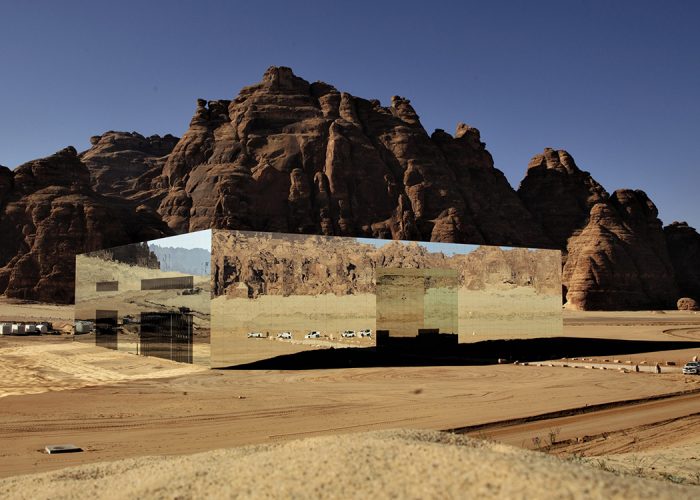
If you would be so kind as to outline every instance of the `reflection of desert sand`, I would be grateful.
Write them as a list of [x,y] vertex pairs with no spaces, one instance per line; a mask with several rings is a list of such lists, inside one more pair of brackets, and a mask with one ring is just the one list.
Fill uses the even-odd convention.
[[[212,300],[211,350],[213,358],[211,366],[227,366],[255,361],[285,354],[290,354],[316,348],[327,348],[331,345],[362,346],[374,346],[374,338],[342,338],[341,331],[350,330],[375,329],[375,297],[369,294],[337,296],[332,294],[316,296],[293,296],[263,295],[254,299],[219,297]],[[284,331],[292,332],[293,341],[277,340],[275,336]],[[320,331],[323,338],[305,340],[303,336],[312,331]],[[270,337],[260,339],[247,337],[249,332],[259,332]]]
[[[78,256],[76,283],[76,318],[94,318],[94,309],[118,309],[120,315],[129,314],[134,315],[144,310],[167,310],[175,307],[184,306],[195,312],[195,326],[200,321],[208,319],[211,284],[209,276],[194,276],[194,286],[202,289],[200,293],[191,295],[177,295],[175,290],[157,290],[141,291],[141,279],[186,276],[179,272],[166,272],[93,257]],[[96,292],[95,281],[119,281],[119,292]]]
[[537,294],[532,288],[514,287],[510,289],[491,289],[475,291],[463,289],[459,289],[459,343],[497,339],[550,337],[562,335],[561,296],[555,295]]
[[164,378],[200,372],[206,368],[152,358],[142,358],[80,343],[37,337],[23,340],[22,344],[7,338],[9,345],[0,343],[0,398],[8,396],[71,390],[80,388],[157,378]]

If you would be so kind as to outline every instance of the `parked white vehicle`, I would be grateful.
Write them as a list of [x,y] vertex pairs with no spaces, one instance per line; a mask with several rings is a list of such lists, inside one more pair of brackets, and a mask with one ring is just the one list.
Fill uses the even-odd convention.
[[278,334],[277,337],[279,339],[292,339],[292,335],[291,332],[286,331]]
[[372,330],[370,329],[359,330],[359,336],[362,337],[371,337],[372,335]]
[[683,368],[682,373],[688,375],[700,375],[700,362],[688,362]]
[[249,338],[263,338],[263,334],[260,332],[249,332],[247,336]]
[[75,333],[80,334],[90,333],[94,328],[94,323],[90,321],[78,320],[75,323]]
[[314,331],[307,333],[305,336],[306,339],[316,338],[320,338],[321,336],[320,332],[316,331]]
[[354,331],[350,330],[345,330],[347,331],[342,332],[341,336],[345,338],[357,337]]

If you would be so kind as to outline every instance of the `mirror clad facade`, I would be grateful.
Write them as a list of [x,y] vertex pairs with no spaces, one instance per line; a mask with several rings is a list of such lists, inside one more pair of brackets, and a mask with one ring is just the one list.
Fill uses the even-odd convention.
[[304,351],[334,348],[390,346],[386,341],[433,336],[459,344],[495,339],[551,337],[562,334],[561,295],[561,256],[558,250],[551,250],[257,232],[214,229],[80,255],[76,259],[76,321],[94,322],[94,332],[75,338],[113,349],[216,367],[234,366]]

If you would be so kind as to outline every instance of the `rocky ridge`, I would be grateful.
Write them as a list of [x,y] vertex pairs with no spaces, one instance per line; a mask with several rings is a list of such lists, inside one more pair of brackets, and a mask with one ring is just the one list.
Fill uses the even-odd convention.
[[138,209],[124,200],[109,198],[95,192],[91,187],[89,171],[81,161],[75,149],[70,146],[51,156],[23,164],[8,174],[3,170],[0,197],[0,231],[3,236],[3,243],[0,247],[0,292],[12,297],[50,302],[72,302],[74,293],[75,254],[163,236],[169,233],[168,229],[152,211]]
[[260,83],[245,88],[232,100],[199,100],[188,130],[181,139],[110,131],[91,139],[92,147],[79,155],[71,148],[11,170],[0,166],[0,224],[8,241],[0,249],[0,292],[15,297],[64,302],[72,300],[72,262],[75,253],[210,227],[316,234],[555,248],[563,252],[565,297],[569,308],[629,309],[668,307],[682,296],[700,298],[699,237],[694,229],[677,222],[662,229],[654,204],[640,191],[620,190],[610,195],[589,173],[581,170],[567,151],[548,149],[533,158],[516,193],[494,164],[477,129],[460,123],[454,135],[438,130],[428,135],[408,99],[395,95],[389,107],[342,92],[323,82],[310,83],[294,75],[290,68],[270,67]]

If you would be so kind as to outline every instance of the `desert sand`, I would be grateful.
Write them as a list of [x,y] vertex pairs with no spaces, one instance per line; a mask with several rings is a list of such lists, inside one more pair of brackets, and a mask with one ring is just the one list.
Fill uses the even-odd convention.
[[[618,371],[518,365],[389,367],[315,370],[209,370],[73,342],[67,336],[36,337],[0,337],[0,395],[0,477],[14,477],[0,482],[0,496],[39,498],[62,492],[66,497],[107,496],[199,496],[221,492],[246,496],[300,494],[308,488],[328,496],[343,496],[343,492],[395,491],[423,497],[444,492],[445,496],[461,496],[462,491],[488,496],[539,496],[537,491],[563,496],[572,491],[583,497],[689,496],[700,472],[693,442],[700,399],[700,378],[676,373],[622,373]],[[565,313],[565,335],[580,337],[692,341],[700,329],[700,316],[689,313]],[[354,436],[359,432],[400,429],[447,430],[559,455],[555,459],[539,453],[420,432]],[[45,444],[74,443],[85,452],[57,456],[40,453]],[[623,361],[643,355],[649,362],[661,362],[671,351],[654,351],[640,354],[615,354]],[[673,350],[679,361],[700,354],[700,346]],[[33,474],[72,466],[82,468],[37,476]],[[426,467],[433,471],[430,479],[419,479]],[[656,464],[641,474],[639,463]],[[673,490],[673,482],[684,482],[684,490]],[[188,487],[177,470],[187,470]],[[636,476],[647,476],[664,482],[643,480]],[[206,455],[175,457],[201,452]],[[562,470],[555,479],[549,472]]]
[[698,494],[698,488],[613,473],[496,443],[438,432],[400,430],[337,436],[329,436],[215,451],[178,457],[150,457],[76,467],[60,471],[0,480],[0,496],[27,499],[116,498],[305,498],[602,498],[617,499],[642,498],[665,499],[690,498]]

